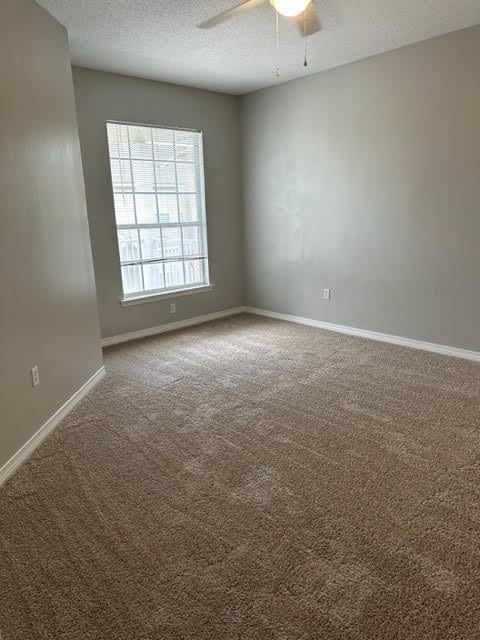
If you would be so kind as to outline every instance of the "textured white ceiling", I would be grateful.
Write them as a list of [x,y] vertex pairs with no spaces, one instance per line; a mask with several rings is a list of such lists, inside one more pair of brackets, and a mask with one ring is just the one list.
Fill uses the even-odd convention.
[[263,87],[337,66],[432,37],[480,23],[480,0],[316,0],[323,24],[323,30],[309,38],[310,64],[306,71],[303,65],[303,41],[293,23],[284,17],[280,21],[280,80],[273,75],[276,62],[274,28],[274,11],[268,3],[211,30],[199,30],[195,25],[211,16],[235,5],[240,0],[36,0],[68,28],[73,61],[76,65],[236,94],[241,94]]

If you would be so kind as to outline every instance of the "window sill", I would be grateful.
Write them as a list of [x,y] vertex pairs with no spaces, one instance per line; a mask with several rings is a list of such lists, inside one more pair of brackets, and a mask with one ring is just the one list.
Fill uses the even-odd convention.
[[125,307],[147,303],[162,301],[166,299],[201,293],[208,292],[213,290],[213,285],[201,285],[203,286],[193,287],[188,289],[184,289],[167,291],[162,293],[144,294],[138,296],[126,297],[120,300],[121,305]]

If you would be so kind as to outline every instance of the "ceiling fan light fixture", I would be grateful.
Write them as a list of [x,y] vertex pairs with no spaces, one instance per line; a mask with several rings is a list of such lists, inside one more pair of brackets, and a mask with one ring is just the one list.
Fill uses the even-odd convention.
[[278,12],[279,13],[287,17],[294,17],[302,13],[307,7],[311,0],[270,0],[271,3]]

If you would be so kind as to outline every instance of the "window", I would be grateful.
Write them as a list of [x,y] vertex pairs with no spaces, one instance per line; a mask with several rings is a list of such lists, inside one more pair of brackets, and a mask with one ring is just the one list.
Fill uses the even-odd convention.
[[198,131],[181,130],[111,122],[107,122],[107,129],[113,192],[124,299],[171,292],[209,285],[203,167],[202,133]]

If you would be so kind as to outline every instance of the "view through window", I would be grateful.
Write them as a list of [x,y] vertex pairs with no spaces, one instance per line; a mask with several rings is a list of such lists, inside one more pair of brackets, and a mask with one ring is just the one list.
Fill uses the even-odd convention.
[[182,130],[112,122],[107,122],[107,130],[115,212],[124,297],[134,297],[197,287],[209,284],[204,187],[202,135],[199,131]]

